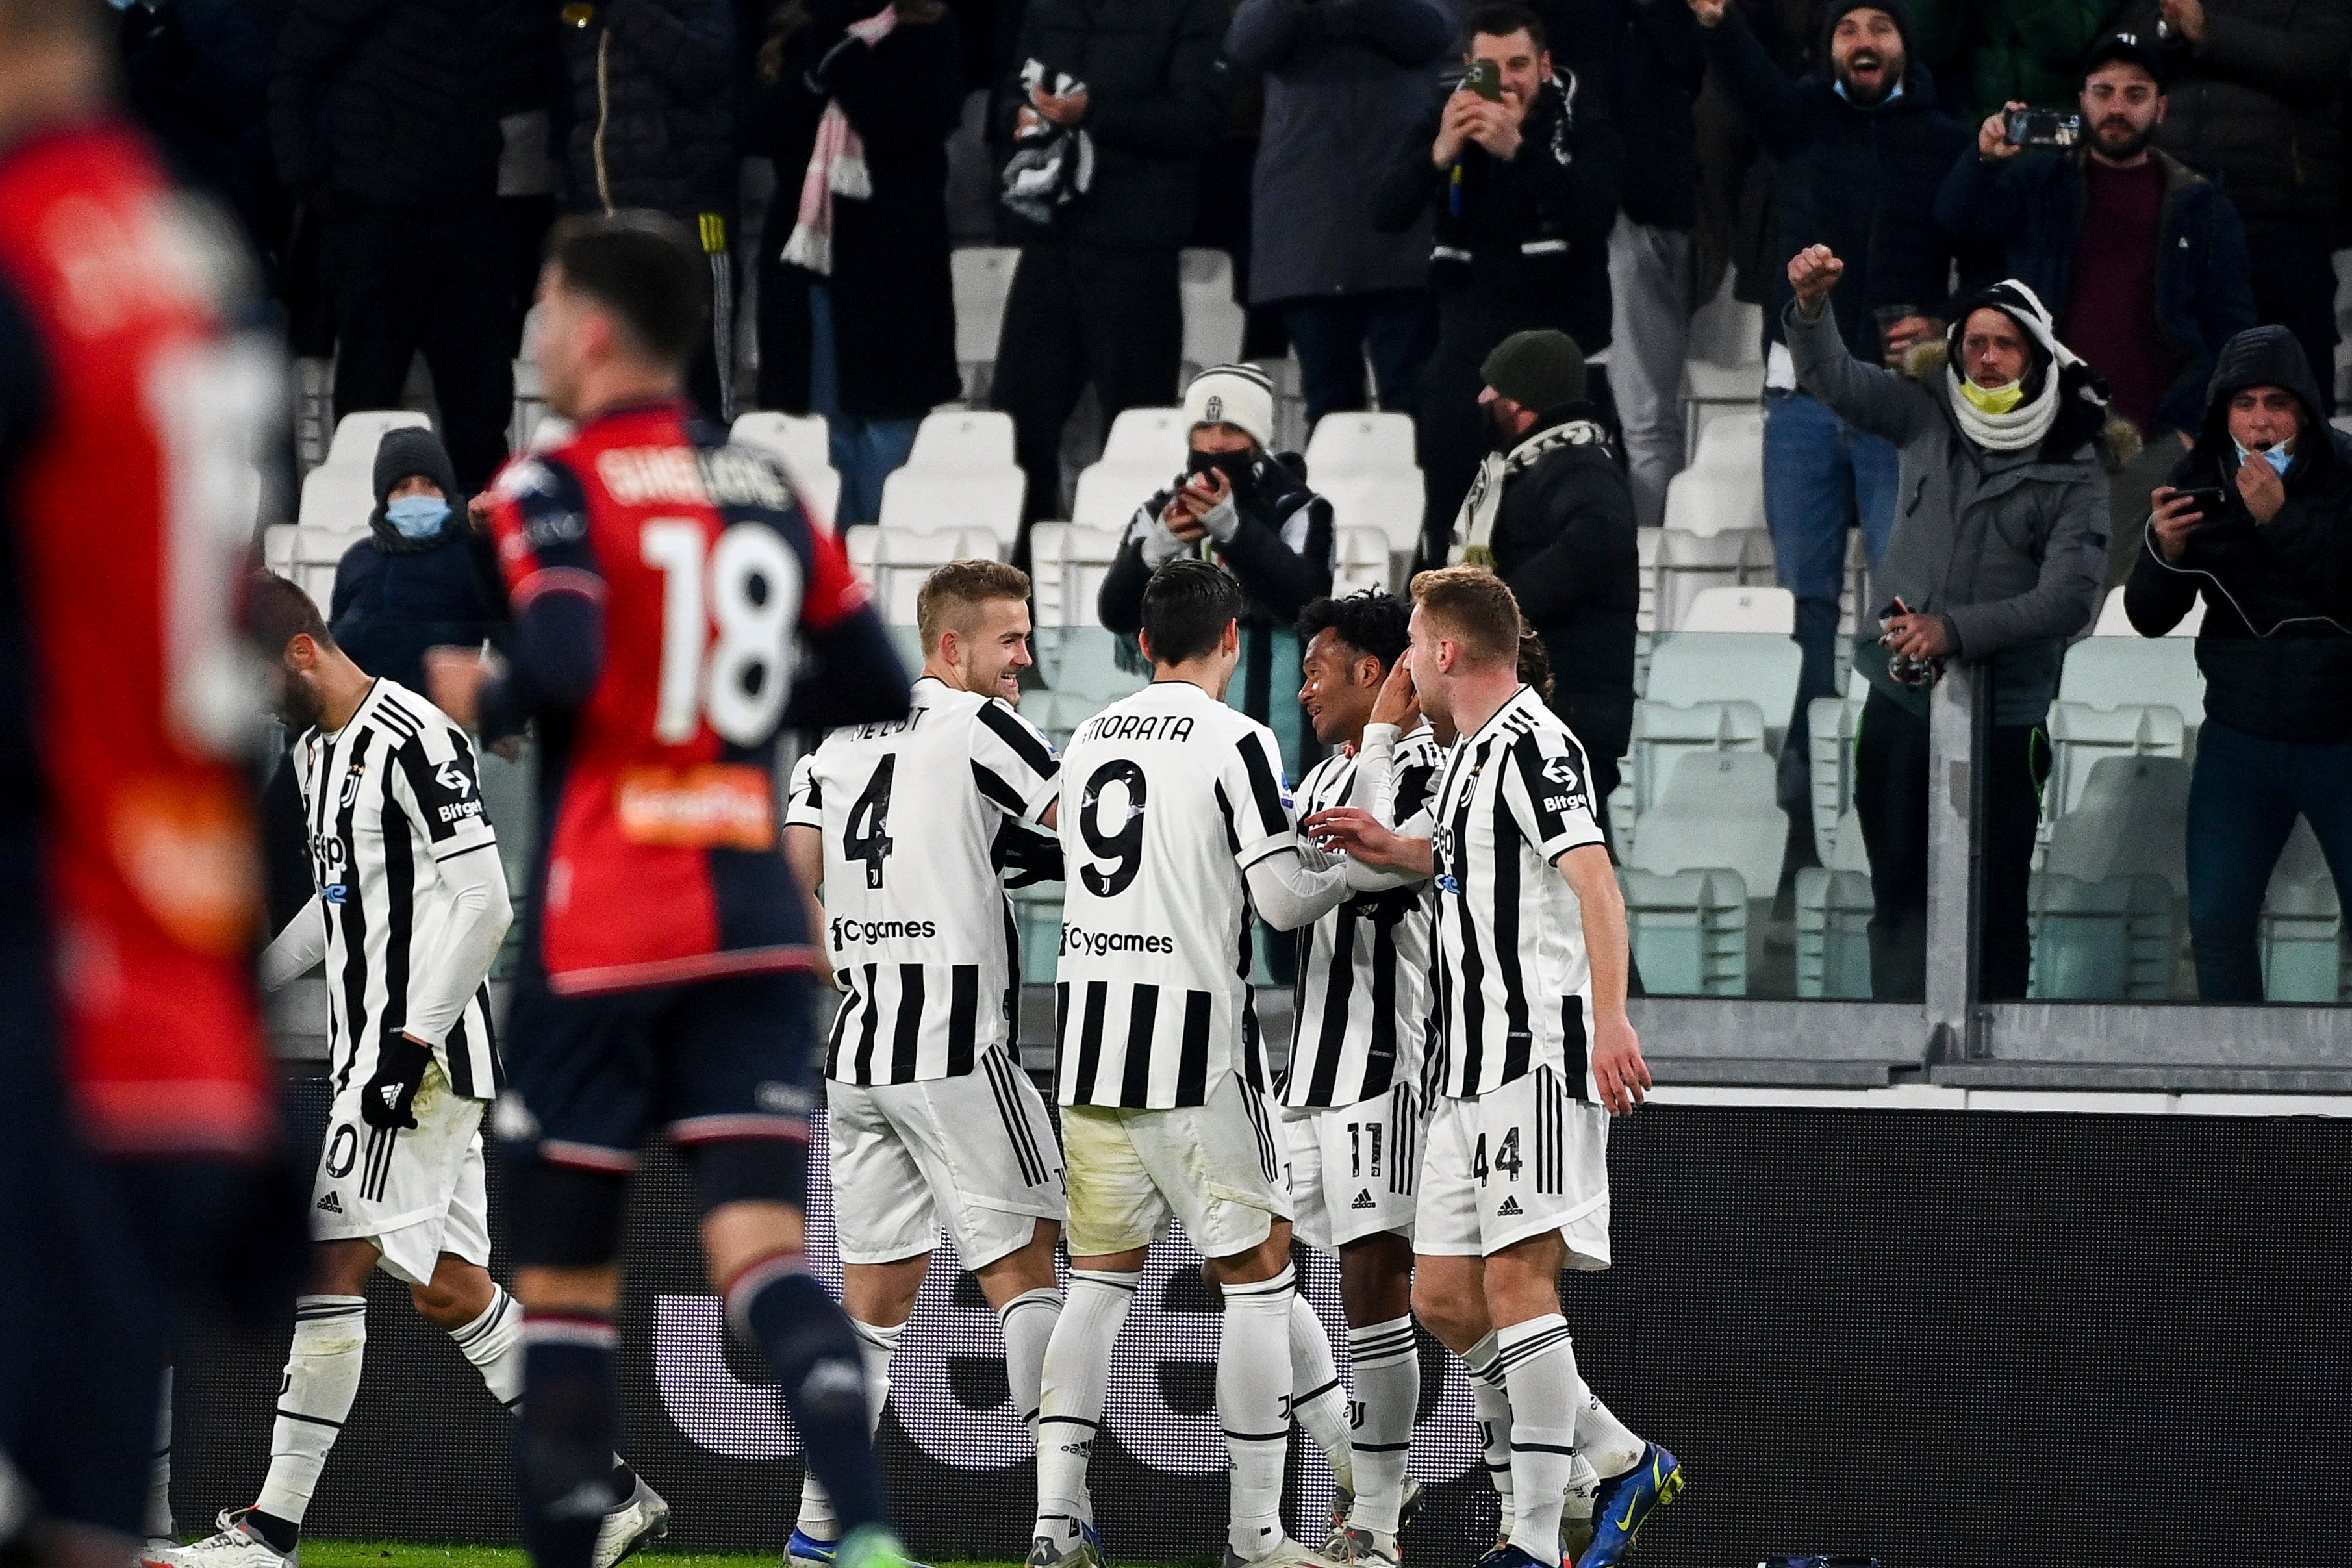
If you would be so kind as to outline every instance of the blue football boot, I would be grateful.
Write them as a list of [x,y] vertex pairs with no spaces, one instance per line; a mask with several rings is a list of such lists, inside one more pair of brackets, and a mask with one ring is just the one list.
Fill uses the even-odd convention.
[[1672,1453],[1654,1443],[1646,1443],[1639,1464],[1621,1476],[1603,1479],[1596,1500],[1593,1539],[1575,1568],[1613,1568],[1623,1561],[1639,1531],[1655,1510],[1674,1500],[1683,1486],[1682,1465]]

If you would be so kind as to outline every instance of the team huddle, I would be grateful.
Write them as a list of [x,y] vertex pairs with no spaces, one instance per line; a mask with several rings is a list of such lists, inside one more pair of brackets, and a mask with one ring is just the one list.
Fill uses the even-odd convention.
[[[1009,1389],[1039,1451],[1031,1568],[1101,1564],[1087,1472],[1116,1342],[1152,1247],[1180,1222],[1223,1305],[1215,1403],[1233,1460],[1226,1568],[1399,1568],[1419,1381],[1415,1318],[1465,1362],[1502,1525],[1483,1568],[1607,1568],[1682,1483],[1677,1460],[1621,1423],[1580,1375],[1556,1284],[1560,1269],[1610,1263],[1607,1120],[1638,1106],[1650,1079],[1626,1015],[1626,921],[1579,742],[1522,677],[1522,620],[1507,586],[1465,566],[1307,609],[1300,700],[1329,754],[1291,792],[1273,732],[1223,701],[1240,656],[1241,589],[1211,561],[1171,561],[1145,591],[1140,641],[1155,679],[1052,746],[1013,706],[1029,655],[1028,578],[994,561],[941,566],[918,600],[924,668],[910,689],[835,537],[803,514],[782,469],[685,416],[677,369],[697,334],[694,251],[658,224],[625,216],[571,225],[551,252],[540,353],[551,404],[580,426],[564,446],[509,464],[488,508],[517,619],[509,659],[436,649],[421,695],[354,666],[291,583],[258,582],[256,618],[290,731],[319,894],[265,961],[273,984],[327,963],[334,1104],[315,1184],[318,1292],[299,1300],[263,1493],[192,1546],[151,1542],[154,1568],[293,1568],[304,1511],[361,1377],[368,1274],[393,1274],[515,1414],[524,1534],[541,1568],[607,1568],[667,1529],[668,1506],[618,1455],[613,1346],[623,1201],[645,1137],[661,1131],[690,1164],[712,1280],[798,1423],[810,1468],[787,1556],[791,1568],[893,1568],[903,1562],[870,1447],[899,1340],[943,1228],[1003,1324]],[[506,1031],[494,1039],[485,981],[511,917],[475,753],[529,724],[540,741],[543,824]],[[1055,1000],[1058,1125],[1017,1059],[1021,952],[1008,883],[1065,885]],[[1253,925],[1299,931],[1294,1043],[1279,1069],[1252,1004]],[[808,1115],[824,1105],[845,1295],[835,1305],[802,1255]],[[1279,1512],[1293,1416],[1328,1458],[1340,1503],[1326,1540],[1294,1541]],[[1339,1258],[1349,1378],[1293,1275],[1294,1239]],[[514,1294],[489,1278],[483,1122],[502,1142]],[[789,730],[824,736],[775,804],[778,739]],[[842,994],[820,1034],[812,968]]]

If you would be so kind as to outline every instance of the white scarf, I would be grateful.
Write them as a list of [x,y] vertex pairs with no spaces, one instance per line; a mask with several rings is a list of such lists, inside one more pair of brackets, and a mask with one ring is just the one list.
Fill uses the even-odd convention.
[[[2050,432],[2060,409],[2062,372],[2081,362],[2057,337],[2047,309],[2030,287],[2012,278],[1994,287],[1995,304],[2034,336],[2049,358],[2039,394],[2003,415],[1991,415],[1977,407],[1965,394],[1958,342],[1955,342],[1946,362],[1947,398],[1964,435],[1977,445],[1991,451],[2011,452],[2037,447]],[[1966,330],[1964,321],[1956,327],[1955,339]]]
[[[862,139],[835,99],[828,99],[817,126],[810,159],[804,171],[794,226],[782,252],[782,260],[822,276],[831,276],[835,196],[868,201],[874,192]],[[898,18],[895,4],[888,4],[874,16],[847,24],[845,37],[818,67],[820,74],[834,54],[856,42],[871,48],[894,30]]]
[[1507,480],[1527,470],[1553,450],[1565,446],[1606,445],[1607,432],[1591,421],[1573,420],[1529,435],[1507,454],[1489,453],[1484,459],[1457,515],[1448,558],[1449,564],[1467,563],[1493,568],[1495,562],[1491,542]]

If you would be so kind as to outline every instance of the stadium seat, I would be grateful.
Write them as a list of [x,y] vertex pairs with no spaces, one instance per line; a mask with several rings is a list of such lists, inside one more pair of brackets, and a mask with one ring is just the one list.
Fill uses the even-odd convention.
[[916,625],[916,597],[924,577],[941,564],[959,559],[996,558],[998,540],[991,531],[976,527],[947,527],[930,530],[905,530],[886,522],[874,530],[873,545],[874,592],[885,623],[894,626]]
[[1823,865],[1799,868],[1795,878],[1796,991],[1800,997],[1869,998],[1872,993],[1868,926],[1874,909],[1867,853],[1858,818],[1850,811],[1820,841]]
[[[2136,637],[2139,635],[2129,620],[2125,608],[2125,588],[2119,585],[2108,591],[2093,628],[2093,635],[2104,637]],[[2174,637],[2193,637],[2201,627],[2206,609],[2205,600],[2200,595],[2183,618],[2165,636]]]
[[1748,989],[1748,896],[1738,874],[1722,868],[1661,874],[1628,866],[1620,869],[1633,954],[1648,994],[1744,997]]
[[1632,868],[1664,875],[1692,870],[1728,870],[1738,874],[1751,899],[1770,900],[1778,885],[1788,838],[1788,817],[1776,802],[1775,766],[1771,759],[1757,751],[1686,754],[1677,759],[1665,788],[1643,816],[1641,838],[1626,862]]
[[1049,676],[1055,694],[1085,705],[1081,719],[1149,683],[1149,674],[1120,668],[1118,660],[1118,636],[1097,625],[1079,625],[1062,629],[1054,640],[1055,647]]
[[334,536],[355,535],[366,531],[374,505],[373,468],[328,464],[312,469],[302,479],[297,523],[307,533]]
[[2116,756],[2102,757],[2089,769],[2076,807],[2060,817],[2053,826],[2042,869],[2087,880],[2148,875],[2158,877],[2179,898],[2188,894],[2184,842],[2191,768],[2177,756]]
[[2067,652],[2057,695],[2060,700],[2111,710],[2126,703],[2168,705],[2179,712],[2189,731],[2203,722],[2203,677],[2197,668],[2192,639],[2173,637],[2153,638],[2093,637],[2075,643]]
[[[1052,985],[1055,979],[1061,936],[1063,901],[1059,884],[1047,882],[1011,890],[1021,949],[1024,984]],[[1054,741],[1057,750],[1066,735]],[[1025,701],[1022,710],[1029,712]]]
[[1840,697],[1815,698],[1808,706],[1808,755],[1811,811],[1817,851],[1828,864],[1834,838],[1843,832],[1852,804],[1855,769],[1855,743],[1866,699],[1862,693]]
[[922,419],[906,466],[914,468],[970,472],[1004,468],[1014,464],[1014,426],[1011,414],[995,411],[951,410],[932,413]]
[[981,247],[957,248],[950,252],[951,279],[956,321],[956,353],[958,361],[966,367],[992,365],[996,358],[1005,308],[1020,253],[1016,247]]
[[290,576],[294,566],[298,529],[294,524],[278,523],[267,526],[262,534],[262,563],[265,570],[275,574]]
[[520,759],[510,763],[486,746],[477,748],[481,805],[498,831],[498,846],[510,894],[519,900],[529,891],[538,801],[535,780],[538,753],[535,746],[528,745]]
[[431,422],[423,413],[404,409],[358,411],[344,416],[337,422],[325,460],[325,466],[356,469],[364,475],[372,475],[374,455],[383,435],[392,429],[406,427],[431,427]]
[[1694,453],[1707,426],[1718,418],[1734,416],[1755,409],[1762,397],[1766,369],[1760,361],[1726,365],[1706,359],[1692,359],[1686,363],[1684,401],[1686,453]]
[[739,416],[730,429],[730,439],[771,454],[782,463],[793,485],[828,523],[837,518],[842,476],[830,463],[829,426],[823,415],[798,416],[773,412],[754,412]]
[[1793,709],[1802,657],[1801,651],[1789,637],[1753,633],[1680,633],[1657,637],[1652,658],[1646,699],[1652,702],[1683,707],[1704,702],[1743,701],[1753,704],[1763,717],[1768,748],[1775,752]]
[[875,585],[875,570],[879,528],[871,524],[859,524],[842,530],[842,537],[851,567],[871,592]]
[[2160,1000],[2169,996],[2177,944],[2171,893],[2160,878],[2142,876],[2091,880],[2044,871],[2032,875],[2029,887],[2029,927],[2032,949],[2027,995],[2037,1000]]
[[1010,551],[1018,534],[1027,478],[1020,468],[1009,465],[1001,468],[971,470],[902,468],[888,475],[884,483],[879,521],[883,527],[908,533],[946,531],[963,532],[983,531],[995,541],[995,549],[982,552],[1002,555]]
[[1333,595],[1344,595],[1368,589],[1386,589],[1391,584],[1389,540],[1377,529],[1343,527],[1335,531]]
[[1079,472],[1072,501],[1072,522],[1094,528],[1115,530],[1123,535],[1140,506],[1169,485],[1178,470],[1166,466],[1150,466],[1104,461],[1091,465]]
[[1030,539],[1034,622],[1038,627],[1093,626],[1101,583],[1118,553],[1123,536],[1119,530],[1097,528],[1079,523],[1038,522],[1032,525]]
[[1709,420],[1696,441],[1687,469],[1725,473],[1752,480],[1760,487],[1763,444],[1763,417],[1759,412],[1727,412]]
[[570,440],[576,428],[572,421],[555,415],[543,415],[531,426],[525,450],[534,454],[550,451]]
[[1418,548],[1425,504],[1423,476],[1419,468],[1347,474],[1312,487],[1332,503],[1335,527],[1378,531],[1391,553],[1409,556]]
[[1786,588],[1716,586],[1700,590],[1693,598],[1677,630],[1685,632],[1770,634],[1784,637],[1794,635],[1794,595]]
[[2352,950],[2344,943],[2342,910],[2326,861],[2308,821],[2299,818],[2269,884],[2260,926],[2260,943],[2267,1001],[2331,1004],[2352,1000]]
[[1418,472],[1415,425],[1411,415],[1398,412],[1341,412],[1326,415],[1317,425],[1305,448],[1310,483],[1320,489],[1320,482],[1359,473]]
[[1645,636],[1654,631],[1659,584],[1658,563],[1662,529],[1651,527],[1637,528],[1637,569],[1639,573],[1639,594],[1636,624],[1639,633]]
[[1656,631],[1676,630],[1693,597],[1705,587],[1762,585],[1772,578],[1771,552],[1769,534],[1761,528],[1703,536],[1670,528],[1659,531],[1652,574],[1654,585],[1648,595]]
[[1237,361],[1241,355],[1246,323],[1246,310],[1234,299],[1233,261],[1229,254],[1222,249],[1187,248],[1180,252],[1180,287],[1182,312],[1182,360],[1198,368]]
[[2134,703],[2102,710],[2078,701],[2061,700],[2053,702],[2046,725],[2053,757],[2044,813],[2055,823],[2075,810],[2095,771],[2112,760],[2137,758],[2182,759],[2186,753],[2186,731],[2181,714],[2168,706]]
[[1693,752],[1765,752],[1766,721],[1762,711],[1753,701],[1706,701],[1679,706],[1643,699],[1635,703],[1627,778],[1633,788],[1632,811],[1636,820],[1654,807],[1681,758]]
[[1753,471],[1735,471],[1719,468],[1687,468],[1673,477],[1668,485],[1664,517],[1665,530],[1702,537],[1712,537],[1742,530],[1763,530],[1767,523],[1760,467]]
[[1135,407],[1123,410],[1113,421],[1098,460],[1105,464],[1151,468],[1158,476],[1157,483],[1164,483],[1185,468],[1187,458],[1188,435],[1181,406]]

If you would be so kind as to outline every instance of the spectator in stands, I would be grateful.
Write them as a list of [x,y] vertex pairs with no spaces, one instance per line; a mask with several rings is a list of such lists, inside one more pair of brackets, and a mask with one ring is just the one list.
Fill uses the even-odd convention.
[[1929,793],[1928,689],[1946,661],[1962,660],[1990,683],[1991,725],[1983,769],[1980,995],[1993,999],[2022,997],[2028,975],[2027,889],[2040,804],[2032,753],[2058,679],[2066,640],[2090,625],[2104,573],[2108,490],[2097,449],[2106,437],[2105,385],[2056,336],[2046,309],[2025,285],[2008,280],[1962,300],[1939,354],[1915,356],[1919,378],[1856,359],[1827,302],[1844,266],[1825,246],[1801,250],[1788,267],[1792,298],[1781,322],[1801,385],[1840,418],[1898,447],[1905,504],[1872,584],[1885,630],[1856,637],[1854,665],[1870,685],[1858,746],[1855,803],[1871,863],[1874,907],[1869,932],[1874,994],[1883,1000],[1916,1000],[1924,991]]
[[180,178],[218,200],[238,217],[256,253],[274,260],[283,243],[287,206],[270,159],[268,104],[271,38],[260,15],[242,0],[136,0],[121,8],[117,36],[124,101],[161,145]]
[[2338,241],[2344,188],[2344,88],[2352,54],[2352,7],[2336,0],[2134,0],[2117,25],[2139,38],[2158,41],[2171,109],[2157,135],[2158,146],[2219,183],[2246,223],[2256,320],[2288,326],[2320,374],[2323,412],[2335,409],[2336,281],[2329,254]]
[[[2086,68],[2084,56],[2101,38],[2117,8],[2116,0],[1976,0],[1971,8],[1977,36],[1968,68],[1966,104],[1974,114],[1990,114],[2013,101],[2041,109],[2073,108]],[[2093,118],[2086,112],[2084,123],[2087,131]]]
[[1592,774],[1595,814],[1607,831],[1606,798],[1620,780],[1620,761],[1629,748],[1633,716],[1639,569],[1633,497],[1606,428],[1587,395],[1587,368],[1573,339],[1555,330],[1515,333],[1492,351],[1482,368],[1481,410],[1493,425],[1496,450],[1486,458],[1456,520],[1453,559],[1487,564],[1509,584],[1532,631],[1540,638],[1555,685],[1548,700],[1585,746]]
[[1803,665],[1780,772],[1780,800],[1797,823],[1801,841],[1811,837],[1806,768],[1809,703],[1835,690],[1834,656],[1850,528],[1860,525],[1872,571],[1880,568],[1895,520],[1897,457],[1892,444],[1846,420],[1801,386],[1783,337],[1789,259],[1819,244],[1847,258],[1853,275],[1832,303],[1837,331],[1857,357],[1882,363],[1942,334],[1953,246],[1933,214],[1937,189],[1968,142],[1967,131],[1939,109],[1929,72],[1916,60],[1910,19],[1899,1],[1832,0],[1824,17],[1822,54],[1828,75],[1793,81],[1782,74],[1727,0],[1690,0],[1718,78],[1761,148],[1779,162],[1772,179],[1777,239],[1765,256],[1775,275],[1766,317],[1765,507],[1779,582],[1793,593]]
[[351,546],[339,563],[328,614],[334,640],[367,672],[423,692],[423,652],[433,646],[478,647],[486,638],[504,640],[504,595],[490,585],[499,581],[487,537],[467,526],[466,500],[446,451],[431,429],[410,427],[386,431],[376,451],[373,478],[376,505],[370,518],[371,536]]
[[961,48],[955,18],[938,0],[794,0],[781,12],[759,63],[763,89],[752,145],[774,159],[782,195],[771,232],[790,230],[781,246],[764,245],[760,291],[761,405],[828,419],[832,462],[844,479],[838,522],[877,521],[884,479],[907,460],[924,415],[961,394],[945,201],[948,136],[958,127],[963,94]]
[[1945,226],[1964,241],[2004,247],[2006,271],[2055,306],[2058,336],[2101,373],[2109,386],[2115,410],[2143,433],[2147,449],[2116,472],[2111,496],[2110,588],[2125,580],[2140,549],[2147,493],[2171,468],[2203,421],[2207,384],[2220,348],[2254,321],[2244,232],[2236,211],[2212,183],[2150,144],[2166,113],[2158,51],[2131,36],[2111,35],[2095,47],[2086,61],[2079,98],[2084,139],[2072,152],[2027,151],[2007,140],[2007,110],[2026,107],[2015,100],[1983,121],[1974,153],[1963,155],[1945,182],[1937,210]]
[[492,262],[506,238],[496,202],[500,150],[500,61],[527,37],[541,14],[524,0],[414,0],[394,6],[369,0],[295,0],[276,47],[268,92],[272,139],[279,176],[298,198],[323,215],[323,269],[336,338],[335,412],[401,407],[412,359],[423,353],[458,480],[478,489],[505,458],[511,405],[515,301],[504,269]]
[[1693,111],[1707,65],[1699,29],[1687,6],[1657,0],[1615,0],[1615,41],[1622,46],[1617,102],[1625,145],[1640,152],[1642,174],[1624,184],[1622,214],[1610,237],[1613,357],[1611,376],[1638,522],[1646,527],[1662,523],[1667,484],[1683,465],[1685,443],[1682,396],[1692,314],[1698,303],[1692,234],[1698,218],[1698,166]]
[[1309,426],[1328,412],[1365,408],[1367,356],[1381,408],[1411,412],[1421,371],[1436,342],[1435,310],[1427,291],[1429,227],[1422,219],[1399,234],[1375,230],[1370,197],[1395,146],[1410,132],[1453,36],[1453,19],[1435,0],[1241,0],[1225,40],[1235,62],[1265,74],[1265,114],[1255,174],[1251,300],[1277,311],[1297,353]]
[[734,418],[734,284],[730,247],[740,179],[737,32],[731,0],[597,0],[565,9],[564,16],[583,18],[564,29],[563,53],[570,78],[569,205],[576,213],[649,209],[677,218],[698,235],[711,271],[711,342],[689,365],[688,391],[704,415],[726,424]]
[[[2343,568],[2352,558],[2352,436],[2332,429],[2320,414],[2320,390],[2298,341],[2288,329],[2273,324],[2238,334],[2221,352],[2196,446],[2153,496],[2156,510],[2125,595],[2133,627],[2148,637],[2168,634],[2202,594],[2207,606],[2195,647],[2207,689],[2186,818],[2190,936],[2201,1001],[2260,1002],[2265,991],[2257,934],[2267,886],[2299,812],[2311,823],[2331,869],[2341,908],[2352,909],[2352,594]],[[2223,504],[2214,515],[2185,490],[2218,487]]]
[[1142,504],[1098,594],[1098,616],[1110,631],[1132,635],[1140,627],[1143,593],[1153,572],[1171,559],[1191,552],[1221,562],[1240,584],[1250,603],[1243,631],[1242,706],[1252,717],[1268,722],[1274,688],[1272,633],[1291,629],[1307,603],[1331,592],[1334,532],[1330,503],[1307,489],[1297,457],[1274,453],[1274,389],[1264,373],[1248,364],[1227,364],[1203,371],[1187,388],[1182,401],[1190,450],[1185,475]]
[[1003,200],[1020,236],[1021,258],[1007,300],[991,395],[992,405],[1014,416],[1018,460],[1027,475],[1026,519],[1064,516],[1060,457],[1064,426],[1090,383],[1107,428],[1127,407],[1164,405],[1178,390],[1183,342],[1178,252],[1194,223],[1199,160],[1223,134],[1228,71],[1219,54],[1229,15],[1222,0],[1127,0],[1116,8],[1084,0],[1030,0],[1023,18],[1014,69],[1001,88],[993,114],[1014,148],[1003,172]]
[[1522,5],[1496,3],[1475,11],[1468,19],[1465,66],[1496,74],[1498,96],[1490,100],[1466,86],[1442,92],[1399,149],[1375,196],[1374,221],[1384,232],[1405,232],[1433,213],[1430,278],[1438,298],[1439,342],[1422,380],[1418,441],[1428,488],[1423,550],[1435,559],[1490,439],[1479,415],[1480,368],[1495,347],[1516,331],[1549,326],[1574,338],[1588,366],[1588,396],[1612,427],[1616,419],[1601,363],[1612,338],[1607,239],[1619,206],[1623,155],[1607,83],[1556,72],[1543,22]]

